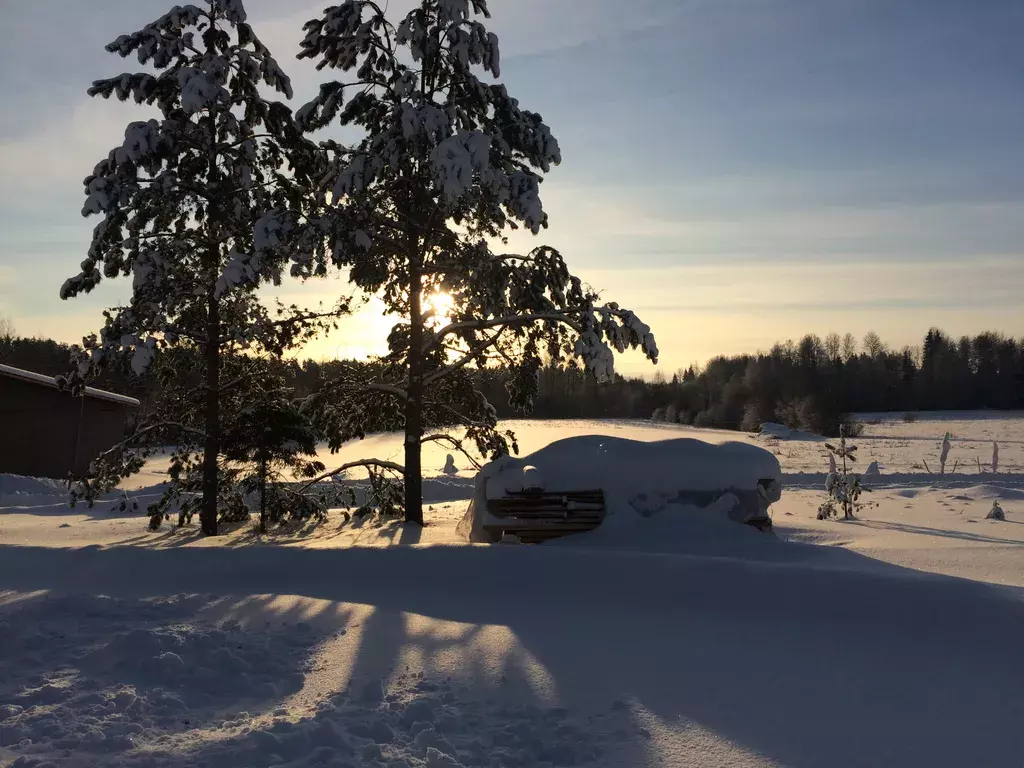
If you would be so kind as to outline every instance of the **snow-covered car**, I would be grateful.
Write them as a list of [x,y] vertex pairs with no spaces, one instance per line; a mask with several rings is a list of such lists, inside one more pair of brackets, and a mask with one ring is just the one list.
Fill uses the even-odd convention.
[[604,498],[605,515],[628,514],[650,516],[672,508],[714,506],[735,522],[770,531],[769,506],[780,499],[782,490],[781,468],[774,454],[753,444],[738,442],[710,443],[690,438],[646,442],[599,435],[574,437],[557,441],[523,458],[504,457],[485,466],[478,475],[474,498],[459,529],[472,541],[493,541],[502,521],[493,518],[494,502],[531,491],[551,495],[601,490]]

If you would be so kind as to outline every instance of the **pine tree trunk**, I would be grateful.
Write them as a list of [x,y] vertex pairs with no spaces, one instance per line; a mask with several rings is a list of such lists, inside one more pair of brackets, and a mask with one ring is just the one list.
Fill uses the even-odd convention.
[[420,442],[422,435],[420,404],[414,401],[410,390],[410,397],[406,409],[405,460],[405,476],[404,480],[405,502],[405,519],[406,523],[424,524],[422,504],[421,449]]
[[220,439],[219,406],[219,377],[220,361],[218,341],[219,335],[219,302],[210,291],[207,304],[207,341],[204,349],[206,373],[205,434],[202,487],[203,491],[202,506],[200,516],[202,533],[206,535],[218,535],[218,459]]
[[[212,536],[218,535],[218,459],[220,443],[219,377],[220,371],[220,335],[219,300],[214,292],[220,264],[220,245],[211,243],[207,252],[208,270],[206,341],[204,349],[206,374],[205,435],[203,466],[203,496],[200,517],[202,534]],[[207,119],[211,145],[209,157],[208,185],[211,192],[215,189],[218,176],[216,140],[217,134],[217,118],[214,110],[211,106]],[[211,233],[216,233],[216,204],[212,199],[208,211],[207,225]]]
[[414,265],[410,272],[410,323],[409,376],[405,414],[405,455],[404,464],[405,522],[423,525],[421,459],[423,376],[423,325],[421,297],[420,276],[418,265]]
[[260,520],[259,529],[261,534],[267,533],[266,497],[265,493],[267,480],[267,461],[264,457],[260,463]]

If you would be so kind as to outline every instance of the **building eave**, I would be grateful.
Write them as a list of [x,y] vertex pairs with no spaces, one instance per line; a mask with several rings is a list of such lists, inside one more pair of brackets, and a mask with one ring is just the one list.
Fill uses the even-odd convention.
[[[59,389],[55,378],[47,375],[25,370],[8,365],[0,364],[0,375],[52,388]],[[90,387],[85,387],[84,396],[135,407],[140,406],[140,401],[135,398]]]

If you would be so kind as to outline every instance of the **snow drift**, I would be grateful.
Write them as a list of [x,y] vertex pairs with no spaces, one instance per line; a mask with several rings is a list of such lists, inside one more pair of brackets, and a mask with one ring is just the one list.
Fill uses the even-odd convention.
[[720,507],[723,516],[742,523],[765,514],[768,506],[781,498],[782,480],[780,464],[772,453],[748,443],[730,442],[715,445],[691,438],[644,442],[608,436],[592,435],[562,439],[524,458],[504,457],[485,466],[478,475],[474,495],[457,531],[471,542],[491,542],[485,526],[497,521],[487,511],[487,501],[519,490],[540,489],[550,492],[601,489],[605,494],[606,516],[603,529],[633,524],[637,517],[648,517],[674,506]]

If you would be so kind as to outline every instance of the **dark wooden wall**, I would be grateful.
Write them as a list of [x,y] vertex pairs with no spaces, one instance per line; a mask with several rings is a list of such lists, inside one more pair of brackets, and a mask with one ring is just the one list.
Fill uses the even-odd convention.
[[127,418],[134,406],[92,397],[74,398],[70,394],[47,386],[0,375],[0,473],[5,473],[63,479],[73,470],[76,475],[84,473],[92,459],[122,438]]

